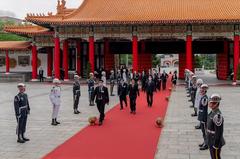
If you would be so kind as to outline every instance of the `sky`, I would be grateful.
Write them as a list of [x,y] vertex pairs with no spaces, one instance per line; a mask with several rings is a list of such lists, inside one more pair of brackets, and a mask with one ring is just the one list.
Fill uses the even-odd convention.
[[[45,13],[46,16],[48,12],[51,12],[56,13],[57,0],[0,0],[0,16],[12,16],[17,18],[24,19],[25,18],[27,13]],[[66,4],[67,8],[78,8],[82,2],[84,0],[66,0],[67,3]]]

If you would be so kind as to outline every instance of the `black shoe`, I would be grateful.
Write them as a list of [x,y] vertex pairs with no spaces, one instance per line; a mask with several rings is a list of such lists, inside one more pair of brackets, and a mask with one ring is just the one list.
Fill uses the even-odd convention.
[[190,97],[190,95],[187,95],[187,97]]
[[56,120],[58,119],[55,119],[55,122],[57,125],[61,123]]
[[198,126],[195,126],[195,129],[201,129],[200,125],[196,125]]
[[137,112],[133,111],[133,114],[136,115],[136,113]]
[[198,145],[199,147],[203,147],[204,145],[204,143]]
[[134,113],[132,112],[131,110],[130,114]]
[[25,143],[25,141],[21,139],[18,139],[17,142],[20,143]]
[[197,113],[194,113],[190,115],[193,117],[197,116]]
[[188,102],[192,102],[191,98],[190,100],[189,98]]
[[99,126],[100,126],[104,123],[101,122],[99,122]]
[[56,126],[57,124],[55,121],[55,119],[52,119],[52,121],[51,125]]
[[111,96],[116,96],[113,94],[111,94]]
[[24,141],[30,141],[30,139],[23,137],[22,137]]
[[80,112],[76,110],[75,112],[74,110],[74,114],[79,114]]
[[207,150],[208,148],[208,146],[204,144],[203,146],[198,149],[200,150]]
[[194,108],[194,106],[192,105],[188,106],[191,108]]
[[81,114],[81,112],[77,110],[78,115],[80,112]]

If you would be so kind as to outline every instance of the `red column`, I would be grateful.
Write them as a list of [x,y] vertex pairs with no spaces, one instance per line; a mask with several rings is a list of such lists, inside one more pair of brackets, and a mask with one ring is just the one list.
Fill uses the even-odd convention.
[[64,40],[63,45],[63,61],[64,75],[64,80],[68,80],[69,79],[68,74],[68,41],[66,40]]
[[81,73],[81,41],[79,41],[81,40],[77,41],[77,46],[76,44],[77,48],[77,72],[79,76]]
[[236,82],[237,78],[237,74],[239,62],[239,35],[235,35],[234,38],[234,76],[233,81]]
[[133,71],[138,71],[138,40],[137,36],[133,36],[132,39],[132,49],[133,55],[132,56],[133,62],[132,63],[133,67]]
[[7,49],[6,51],[6,60],[5,58],[6,62],[5,60],[6,66],[6,73],[9,73],[10,68],[9,65],[10,67],[9,62],[10,64],[9,59],[9,54]]
[[93,67],[95,67],[94,58],[94,51],[95,53],[94,44],[94,38],[95,37],[91,36],[89,38],[89,62],[91,66],[91,72],[94,72],[95,68]]
[[59,37],[55,37],[54,41],[55,41],[54,57],[54,68],[55,78],[61,79],[60,78],[60,41]]
[[47,48],[47,76],[50,77],[52,76],[53,64],[53,57],[52,48]]
[[192,56],[193,58],[192,51],[192,35],[187,35],[186,40],[186,69],[188,69],[192,71],[193,71],[193,60]]
[[32,48],[32,80],[36,80],[37,78],[37,49],[36,45],[33,45]]

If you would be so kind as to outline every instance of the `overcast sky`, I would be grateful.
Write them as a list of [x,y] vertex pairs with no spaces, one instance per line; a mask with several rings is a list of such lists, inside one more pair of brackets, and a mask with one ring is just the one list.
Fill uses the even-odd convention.
[[[23,19],[25,17],[27,13],[45,13],[45,14],[50,11],[51,12],[55,13],[56,11],[57,0],[0,0],[0,16],[6,15],[8,16],[12,16]],[[78,8],[82,2],[84,0],[66,0],[67,2],[66,6],[68,7],[66,8]]]

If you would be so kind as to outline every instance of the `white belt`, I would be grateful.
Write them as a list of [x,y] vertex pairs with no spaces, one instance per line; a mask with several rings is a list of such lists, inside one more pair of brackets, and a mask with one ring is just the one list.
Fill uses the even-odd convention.
[[22,109],[25,109],[29,106],[26,105],[22,107],[19,107],[19,114],[20,114]]
[[215,131],[207,130],[207,132],[211,134],[215,134]]

